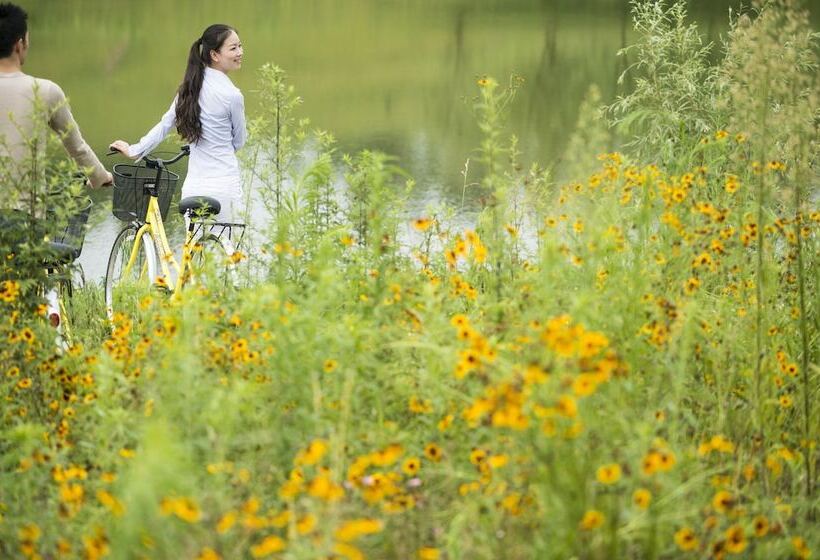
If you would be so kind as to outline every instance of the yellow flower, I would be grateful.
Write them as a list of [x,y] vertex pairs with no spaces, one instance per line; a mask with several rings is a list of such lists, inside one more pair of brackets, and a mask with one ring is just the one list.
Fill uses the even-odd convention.
[[19,295],[20,287],[18,282],[11,280],[6,280],[0,283],[0,301],[7,303],[13,303]]
[[411,476],[415,475],[419,472],[421,464],[419,459],[416,457],[412,457],[405,460],[402,466],[402,471]]
[[604,465],[597,469],[596,476],[599,483],[606,484],[613,484],[620,480],[622,472],[620,466],[615,463]]
[[296,525],[297,530],[300,535],[304,535],[310,533],[315,527],[318,521],[316,516],[312,514],[307,514],[298,521]]
[[421,414],[424,414],[432,412],[433,408],[429,400],[425,399],[420,399],[415,395],[411,397],[408,406],[410,412]]
[[196,503],[190,498],[183,497],[181,498],[163,498],[160,505],[162,515],[174,515],[180,519],[189,523],[195,523],[199,521],[202,515]]
[[687,295],[691,295],[695,293],[699,287],[701,283],[699,279],[695,277],[690,277],[684,284],[684,291]]
[[417,556],[419,560],[437,560],[441,557],[439,551],[437,548],[427,547],[422,547],[417,552]]
[[239,514],[235,511],[229,511],[223,515],[220,519],[217,524],[216,529],[219,534],[224,534],[230,530],[236,522]]
[[105,490],[98,490],[96,494],[97,498],[103,506],[112,512],[114,516],[119,517],[124,514],[124,507],[118,499]]
[[20,334],[20,338],[28,344],[31,345],[36,341],[36,337],[34,333],[30,328],[26,327],[21,330]]
[[734,525],[725,531],[726,547],[729,553],[734,554],[740,554],[745,550],[747,543],[744,531],[742,527],[738,525]]
[[559,397],[555,408],[560,415],[570,418],[574,418],[577,414],[577,405],[575,399],[572,397],[566,395]]
[[444,454],[441,449],[436,443],[430,443],[425,447],[424,452],[425,456],[430,460],[434,462],[439,462]]
[[506,465],[509,460],[507,455],[494,455],[490,457],[487,461],[487,463],[491,468],[496,469],[500,468]]
[[316,439],[309,444],[306,449],[299,452],[294,460],[294,465],[314,465],[318,463],[328,450],[328,445],[326,441],[322,439]]
[[684,527],[677,531],[674,536],[675,542],[682,551],[691,551],[699,547],[699,541],[692,529],[688,527]]
[[427,218],[418,218],[413,221],[413,227],[418,231],[423,232],[430,228],[433,224],[434,220]]
[[61,484],[59,493],[61,501],[67,503],[80,503],[83,501],[84,493],[83,487],[79,484]]
[[725,513],[732,509],[735,504],[735,500],[731,493],[727,491],[718,491],[713,498],[712,503],[713,508],[720,513]]
[[327,473],[323,473],[316,477],[309,485],[308,492],[311,496],[331,502],[335,502],[344,497],[344,490],[342,486],[332,481]]
[[583,530],[592,530],[597,528],[601,526],[605,520],[603,513],[597,510],[589,510],[585,512],[585,513],[580,523],[580,528]]
[[17,382],[17,387],[20,389],[26,389],[31,387],[32,383],[32,382],[31,378],[26,377]]
[[387,446],[383,449],[370,454],[370,459],[372,464],[376,466],[385,467],[393,465],[401,456],[404,452],[403,447],[399,444],[395,443]]
[[200,553],[195,560],[221,560],[221,556],[215,551],[208,547],[204,547]]
[[42,534],[42,533],[38,525],[34,523],[28,523],[21,528],[18,532],[19,540],[24,541],[35,542],[39,540]]
[[811,554],[811,551],[808,547],[805,541],[802,537],[796,536],[791,539],[791,541],[793,546],[796,554],[801,560],[810,558]]
[[329,373],[333,372],[337,367],[339,363],[335,360],[331,359],[326,359],[323,364],[323,368],[324,372]]
[[364,554],[356,547],[347,543],[342,542],[334,543],[333,552],[349,560],[365,560]]
[[652,494],[648,489],[644,488],[638,488],[633,494],[633,502],[638,508],[643,509],[647,509],[651,502],[652,498]]
[[251,547],[250,551],[253,558],[263,558],[269,556],[274,553],[282,551],[286,548],[286,542],[278,536],[272,535],[267,537],[259,543]]
[[354,541],[363,536],[380,532],[383,528],[383,524],[380,520],[364,518],[347,521],[335,530],[334,535],[336,539],[345,543]]
[[765,516],[759,515],[754,518],[753,523],[754,533],[756,537],[761,538],[767,534],[769,530],[769,521]]
[[448,414],[438,422],[438,427],[439,431],[445,431],[451,426],[454,419],[454,414]]

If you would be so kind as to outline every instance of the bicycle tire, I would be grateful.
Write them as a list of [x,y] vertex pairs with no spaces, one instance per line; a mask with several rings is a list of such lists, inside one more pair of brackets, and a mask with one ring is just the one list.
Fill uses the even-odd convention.
[[210,288],[219,290],[230,289],[236,286],[235,268],[231,263],[226,249],[221,240],[213,235],[207,234],[197,239],[193,257],[193,268],[195,283]]
[[137,238],[138,228],[134,225],[129,225],[120,232],[115,240],[110,254],[106,271],[105,286],[105,298],[106,310],[109,320],[113,320],[115,312],[126,312],[139,302],[142,298],[151,293],[154,280],[157,276],[157,264],[156,251],[152,238],[147,232],[141,235],[140,248],[131,269],[126,271]]

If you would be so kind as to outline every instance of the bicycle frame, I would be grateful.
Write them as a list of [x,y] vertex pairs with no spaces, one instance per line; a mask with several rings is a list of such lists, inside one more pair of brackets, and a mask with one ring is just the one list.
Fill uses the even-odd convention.
[[[180,153],[170,160],[153,159],[147,156],[143,157],[147,168],[156,170],[156,179],[153,184],[145,183],[143,187],[148,197],[148,204],[144,220],[137,219],[132,223],[137,230],[128,260],[123,270],[127,276],[132,271],[141,251],[143,240],[146,235],[150,239],[160,267],[156,278],[150,279],[154,285],[165,289],[173,293],[172,298],[178,297],[184,284],[193,277],[193,253],[201,248],[195,240],[199,231],[202,238],[210,234],[214,226],[223,226],[223,231],[228,228],[230,240],[232,226],[241,226],[244,235],[244,224],[230,224],[189,219],[185,241],[183,245],[181,263],[176,259],[167,237],[159,201],[159,189],[166,164],[174,163],[189,153],[186,145]],[[211,223],[211,231],[206,233],[205,228]],[[172,281],[174,272],[177,280]]]
[[[194,235],[194,228],[189,226],[183,246],[182,263],[180,264],[175,257],[167,237],[157,198],[152,195],[149,200],[145,221],[137,230],[136,237],[129,260],[126,266],[126,273],[130,271],[137,259],[144,234],[147,233],[154,244],[159,262],[160,268],[158,277],[151,280],[155,283],[177,293],[190,276],[192,255],[195,246],[192,242]],[[172,284],[172,270],[177,274],[176,282]]]

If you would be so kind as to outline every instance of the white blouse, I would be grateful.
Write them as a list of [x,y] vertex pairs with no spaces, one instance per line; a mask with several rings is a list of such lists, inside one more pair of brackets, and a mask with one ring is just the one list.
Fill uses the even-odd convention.
[[[235,152],[244,145],[247,135],[244,111],[244,101],[241,91],[235,87],[228,76],[221,71],[206,67],[203,83],[199,98],[202,135],[198,141],[191,144],[187,179],[239,178],[239,167]],[[130,146],[130,156],[141,157],[149,153],[160,144],[175,126],[177,97],[175,97],[169,109],[158,123],[136,144]]]

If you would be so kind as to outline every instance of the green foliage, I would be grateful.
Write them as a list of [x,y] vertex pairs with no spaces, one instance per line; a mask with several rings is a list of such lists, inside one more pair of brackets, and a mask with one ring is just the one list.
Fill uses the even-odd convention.
[[[483,141],[478,151],[484,204],[474,231],[447,223],[448,208],[406,223],[401,202],[408,184],[392,157],[371,150],[338,158],[331,138],[321,133],[277,134],[273,117],[258,121],[251,149],[254,175],[273,195],[269,210],[275,222],[249,260],[268,274],[248,288],[197,287],[172,300],[158,292],[116,319],[104,341],[96,341],[98,324],[82,334],[87,345],[56,354],[36,317],[4,319],[3,328],[12,332],[0,371],[0,397],[9,403],[0,416],[0,556],[214,558],[259,557],[490,558],[665,558],[728,551],[769,558],[799,556],[816,545],[814,487],[817,429],[817,301],[818,214],[805,200],[812,184],[810,147],[817,137],[805,118],[817,107],[803,72],[813,65],[803,42],[794,74],[781,79],[796,86],[752,114],[728,105],[718,109],[726,129],[681,112],[685,137],[668,121],[649,131],[655,138],[627,153],[604,154],[591,176],[560,186],[538,165],[525,166],[503,119],[514,90],[482,78],[474,105]],[[732,36],[738,39],[788,30],[786,7],[772,4]],[[763,142],[756,119],[786,116],[775,144],[777,160],[752,160]],[[720,63],[721,93],[754,96],[755,88],[731,76],[752,62]],[[644,5],[642,16],[677,30],[679,9],[657,12]],[[272,73],[267,85],[292,97],[281,73]],[[711,70],[702,74],[705,89],[715,93]],[[279,112],[280,122],[299,123],[292,113]],[[769,192],[793,194],[786,206]],[[666,68],[657,52],[646,63]],[[274,146],[283,149],[278,170]]]
[[639,34],[638,42],[622,50],[619,55],[631,54],[635,62],[619,77],[619,84],[628,76],[635,82],[629,94],[620,97],[607,108],[613,123],[627,141],[627,145],[642,158],[655,160],[665,165],[673,163],[682,154],[693,147],[704,134],[721,125],[721,114],[714,109],[718,94],[716,69],[708,62],[711,45],[704,46],[696,24],[687,22],[686,2],[632,0],[634,27]]

